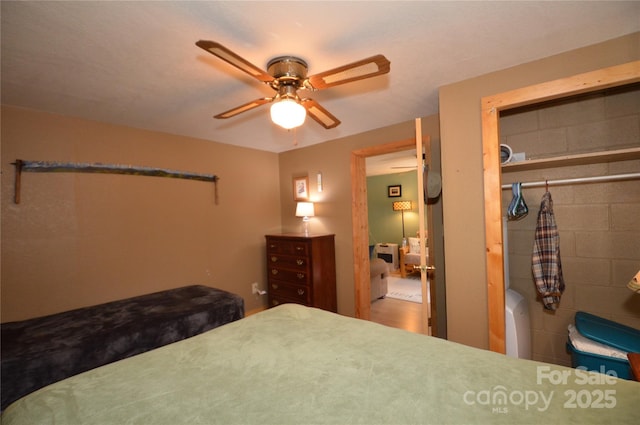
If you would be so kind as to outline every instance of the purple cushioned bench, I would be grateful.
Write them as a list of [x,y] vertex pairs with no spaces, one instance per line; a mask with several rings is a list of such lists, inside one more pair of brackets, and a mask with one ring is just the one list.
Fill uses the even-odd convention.
[[244,317],[244,301],[239,295],[205,286],[196,285],[183,287],[27,320],[1,324],[1,406],[2,410],[15,400],[42,387],[85,371],[190,337]]

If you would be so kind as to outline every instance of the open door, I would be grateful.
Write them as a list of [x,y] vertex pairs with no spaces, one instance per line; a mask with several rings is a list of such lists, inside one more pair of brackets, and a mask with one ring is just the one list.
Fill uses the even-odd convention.
[[437,318],[436,309],[437,299],[435,295],[435,284],[432,284],[432,277],[435,272],[435,268],[433,260],[433,256],[429,255],[429,237],[433,238],[433,223],[431,209],[426,202],[432,194],[428,194],[427,187],[427,182],[429,178],[431,154],[430,143],[429,138],[422,138],[422,127],[420,119],[416,119],[415,123],[416,127],[416,152],[421,152],[423,155],[416,155],[417,159],[418,200],[419,234],[420,246],[424,248],[420,250],[420,266],[413,267],[420,270],[423,303],[422,318],[423,333],[431,335],[437,333]]
[[[355,306],[355,317],[370,321],[371,315],[370,280],[369,236],[367,197],[366,162],[367,157],[397,152],[417,148],[417,152],[425,152],[428,161],[430,155],[429,137],[423,137],[421,133],[421,123],[419,118],[416,122],[416,131],[419,137],[352,151],[351,158],[352,212]],[[437,309],[438,298],[435,293],[435,285],[427,284],[427,279],[433,276],[433,259],[433,255],[426,256],[426,250],[421,250],[424,256],[421,262],[421,270],[423,265],[425,270],[421,274],[423,300],[430,300],[430,303],[423,302],[421,328],[422,333],[428,334],[430,329],[430,317],[432,333],[436,336],[446,337],[446,326],[443,334],[439,334],[435,331],[444,327],[433,327],[437,320],[437,314],[445,315],[445,309]],[[422,236],[421,246],[425,246],[424,234],[432,232],[428,229],[434,227],[428,211],[429,207],[424,201],[424,183],[419,183],[418,188],[422,195],[418,202],[419,206],[419,216],[421,217],[420,232]],[[425,164],[418,154],[417,163],[418,169],[422,170]],[[421,182],[425,179],[423,173],[417,173]],[[446,321],[443,316],[440,325],[445,325]],[[443,291],[439,299],[445,299]]]

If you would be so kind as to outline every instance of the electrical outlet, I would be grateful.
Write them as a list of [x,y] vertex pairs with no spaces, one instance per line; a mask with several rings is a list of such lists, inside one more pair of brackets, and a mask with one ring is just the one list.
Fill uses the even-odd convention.
[[257,295],[266,295],[267,293],[268,292],[259,289],[259,284],[256,282],[255,282],[251,284],[252,294]]

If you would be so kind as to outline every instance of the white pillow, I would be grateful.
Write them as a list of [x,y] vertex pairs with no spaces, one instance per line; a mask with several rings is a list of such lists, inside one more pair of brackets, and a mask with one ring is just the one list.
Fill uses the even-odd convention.
[[419,238],[410,237],[408,238],[409,242],[409,253],[415,254],[419,254],[420,252],[420,242]]

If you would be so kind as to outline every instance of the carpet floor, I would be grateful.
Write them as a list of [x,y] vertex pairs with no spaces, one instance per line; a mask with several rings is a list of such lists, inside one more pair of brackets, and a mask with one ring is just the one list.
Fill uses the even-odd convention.
[[388,290],[386,297],[418,303],[422,303],[422,299],[421,282],[419,278],[403,278],[394,276],[390,276],[387,278]]

